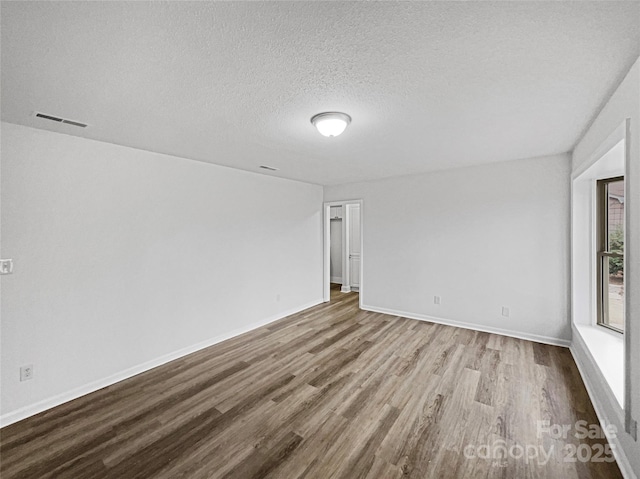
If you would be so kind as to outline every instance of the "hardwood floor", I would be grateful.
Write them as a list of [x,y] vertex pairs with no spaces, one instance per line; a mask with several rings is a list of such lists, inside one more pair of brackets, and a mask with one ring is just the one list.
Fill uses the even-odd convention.
[[[489,478],[621,478],[616,463],[579,460],[602,453],[606,440],[575,438],[575,423],[599,424],[569,350],[517,339],[358,310],[357,294],[333,292],[333,300],[170,363],[0,430],[1,478],[266,478]],[[553,434],[558,430],[539,431],[538,421],[549,421],[550,426],[571,425],[566,439]]]

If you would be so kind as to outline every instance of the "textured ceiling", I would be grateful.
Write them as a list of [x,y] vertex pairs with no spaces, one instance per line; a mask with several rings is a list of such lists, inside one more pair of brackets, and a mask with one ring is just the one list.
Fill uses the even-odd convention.
[[[321,184],[337,184],[503,160],[516,159],[570,151],[595,114],[640,53],[640,3],[635,2],[259,2],[2,2],[2,120],[6,121],[257,172],[262,164],[281,169],[267,174]],[[312,114],[330,110],[345,111],[354,120],[342,137],[325,139],[308,122]],[[84,130],[32,117],[34,110],[91,124]]]

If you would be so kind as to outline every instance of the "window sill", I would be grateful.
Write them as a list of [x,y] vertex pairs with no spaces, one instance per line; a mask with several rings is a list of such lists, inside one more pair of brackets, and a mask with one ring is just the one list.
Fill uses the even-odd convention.
[[607,382],[621,409],[624,403],[624,335],[600,326],[588,325],[580,325],[574,324],[587,347],[591,355]]

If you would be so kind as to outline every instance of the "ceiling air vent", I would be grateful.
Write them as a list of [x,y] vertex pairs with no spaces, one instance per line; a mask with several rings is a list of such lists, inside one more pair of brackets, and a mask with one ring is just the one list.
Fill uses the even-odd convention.
[[273,167],[262,165],[261,164],[260,168],[263,169],[271,171],[278,171],[278,169]]
[[85,128],[89,125],[83,123],[71,120],[53,116],[38,112],[36,112],[35,117],[57,122],[71,125],[83,128]]

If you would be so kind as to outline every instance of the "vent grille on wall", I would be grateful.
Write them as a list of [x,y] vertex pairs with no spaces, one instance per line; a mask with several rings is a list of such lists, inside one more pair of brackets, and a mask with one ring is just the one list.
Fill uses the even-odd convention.
[[54,116],[45,114],[44,113],[36,112],[35,117],[66,124],[67,124],[83,128],[85,128],[89,125],[83,123]]

